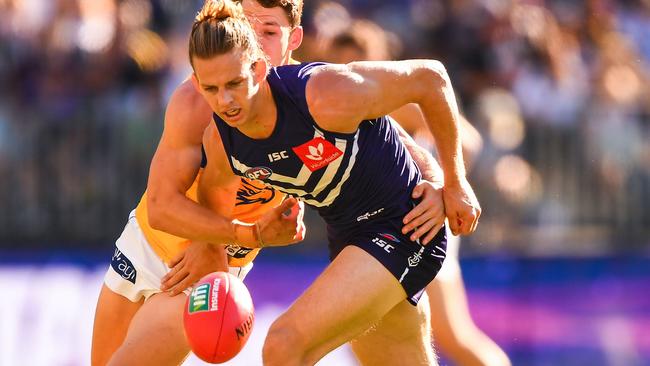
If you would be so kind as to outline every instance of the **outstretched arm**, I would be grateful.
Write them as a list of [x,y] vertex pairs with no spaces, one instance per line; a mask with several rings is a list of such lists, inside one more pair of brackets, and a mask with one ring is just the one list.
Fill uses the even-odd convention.
[[[425,120],[435,139],[439,157],[443,169],[445,184],[444,190],[445,206],[453,234],[469,234],[475,229],[480,213],[480,206],[466,178],[458,129],[459,113],[452,87],[445,69],[440,62],[429,60],[410,60],[406,61],[358,62],[345,65],[331,65],[323,66],[315,70],[307,84],[306,95],[310,111],[317,122],[324,128],[332,131],[349,133],[355,131],[362,120],[376,118],[386,114],[408,103],[417,103],[421,109]],[[336,109],[330,108],[331,105],[337,105]]]
[[186,192],[194,182],[200,168],[203,131],[211,119],[212,113],[208,105],[187,80],[175,91],[168,105],[165,116],[165,125],[162,137],[151,164],[147,189],[148,216],[151,227],[185,238],[213,243],[234,242],[234,236],[230,220],[197,203],[186,197]]

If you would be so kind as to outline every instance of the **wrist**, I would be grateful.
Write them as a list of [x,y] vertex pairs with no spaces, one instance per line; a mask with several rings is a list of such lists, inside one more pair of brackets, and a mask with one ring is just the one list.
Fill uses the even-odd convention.
[[255,225],[247,224],[234,220],[231,224],[233,228],[234,238],[235,244],[248,248],[254,248],[258,247],[258,240],[256,236],[256,232]]
[[459,187],[463,185],[464,181],[466,181],[466,178],[464,170],[458,169],[457,169],[452,172],[447,173],[446,171],[444,174],[443,179],[445,186],[452,187]]

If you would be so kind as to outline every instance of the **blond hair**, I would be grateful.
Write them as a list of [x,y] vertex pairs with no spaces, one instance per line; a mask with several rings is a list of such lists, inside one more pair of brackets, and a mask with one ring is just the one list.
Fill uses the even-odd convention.
[[198,13],[193,24],[189,42],[189,56],[192,67],[194,58],[208,59],[218,55],[224,54],[234,49],[241,49],[248,58],[252,61],[265,58],[255,34],[244,13],[240,3],[229,0],[206,0],[202,8]]

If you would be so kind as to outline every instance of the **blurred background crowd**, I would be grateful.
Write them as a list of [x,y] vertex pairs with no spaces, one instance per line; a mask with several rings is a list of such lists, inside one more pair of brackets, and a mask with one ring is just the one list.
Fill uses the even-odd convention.
[[[510,252],[522,255],[575,255],[647,251],[650,237],[650,1],[644,0],[342,0],[338,3],[307,0],[303,22],[307,38],[296,55],[300,61],[319,60],[336,61],[341,52],[360,53],[374,59],[436,58],[447,66],[464,114],[483,136],[483,146],[470,178],[485,209],[478,232],[464,243],[464,253]],[[191,21],[202,0],[0,0],[0,231],[0,248],[14,249],[110,247],[145,188],[149,162],[161,133],[165,105],[173,88],[189,74],[186,46]],[[322,240],[321,225],[311,225],[311,240]]]

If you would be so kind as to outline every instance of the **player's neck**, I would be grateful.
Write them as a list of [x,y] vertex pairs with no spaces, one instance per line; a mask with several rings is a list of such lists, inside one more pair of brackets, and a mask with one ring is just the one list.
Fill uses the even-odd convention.
[[253,102],[252,110],[254,111],[251,117],[250,122],[240,128],[240,131],[247,136],[253,139],[265,139],[271,136],[274,130],[277,120],[277,107],[267,80],[261,83],[260,88]]

